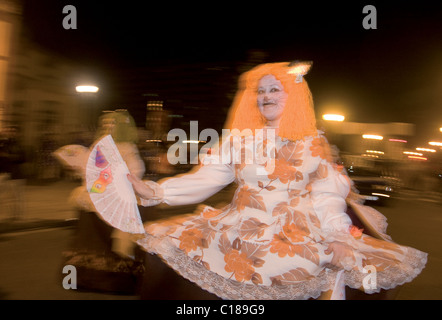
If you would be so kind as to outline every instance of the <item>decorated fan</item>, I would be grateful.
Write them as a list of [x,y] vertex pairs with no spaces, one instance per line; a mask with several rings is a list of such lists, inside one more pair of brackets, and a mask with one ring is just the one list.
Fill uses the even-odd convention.
[[111,136],[107,135],[96,143],[89,156],[86,169],[86,185],[91,199],[97,211],[105,221],[114,227],[123,231],[133,233],[144,233],[144,228],[140,216],[137,204],[137,200],[131,184],[126,177],[129,171],[127,166],[120,154]]

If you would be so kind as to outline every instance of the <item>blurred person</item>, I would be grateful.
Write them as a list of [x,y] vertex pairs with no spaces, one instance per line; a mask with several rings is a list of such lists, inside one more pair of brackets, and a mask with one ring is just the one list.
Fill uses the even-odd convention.
[[[302,73],[288,63],[271,63],[257,66],[240,77],[240,86],[225,126],[240,132],[233,133],[220,143],[218,154],[228,154],[229,162],[225,163],[212,156],[202,159],[202,166],[186,174],[161,180],[157,183],[152,181],[142,181],[133,175],[127,175],[143,206],[151,206],[159,204],[180,205],[199,203],[235,181],[238,187],[230,204],[220,209],[206,206],[196,213],[144,224],[146,233],[137,243],[147,252],[146,273],[142,297],[148,299],[204,298],[241,299],[344,299],[345,286],[373,293],[394,288],[415,278],[426,265],[427,254],[413,248],[397,245],[386,233],[385,217],[372,208],[357,204],[352,206],[359,217],[364,216],[365,227],[375,235],[370,236],[354,225],[347,211],[347,202],[351,203],[351,182],[342,167],[335,164],[328,144],[322,133],[316,129],[312,95]],[[233,161],[236,157],[254,152],[255,148],[269,151],[261,153],[264,161],[249,163]],[[377,280],[373,288],[363,285],[367,275],[366,267],[375,267]],[[237,151],[230,141],[236,134],[241,137],[241,149]],[[272,130],[277,136],[271,139]],[[177,278],[172,270],[182,276]]]
[[162,144],[160,144],[157,149],[156,157],[159,159],[152,163],[152,168],[154,173],[158,175],[158,177],[164,177],[169,176],[173,173],[174,169],[172,165],[169,162],[167,158],[167,148]]
[[5,198],[2,204],[3,208],[8,207],[12,219],[21,219],[24,215],[24,191],[26,180],[23,171],[23,165],[26,160],[26,153],[19,140],[19,134],[18,129],[15,125],[10,127],[6,127],[1,133],[0,144],[0,164],[1,186],[1,191],[0,191]]
[[[68,138],[64,141],[68,143],[68,144],[56,150],[53,154],[62,164],[62,169],[63,177],[69,181],[81,183],[84,172],[82,172],[81,168],[75,168],[75,165],[64,160],[60,155],[61,153],[65,156],[76,157],[79,153],[83,153],[82,150],[88,150],[88,148],[94,141],[94,137],[95,133],[92,133],[92,138],[89,138],[90,134],[89,131],[83,130],[79,130],[77,131],[73,131],[68,133]],[[88,154],[81,155],[84,157],[88,156]]]
[[53,152],[58,148],[58,144],[53,133],[44,133],[40,139],[40,144],[37,150],[37,179],[41,182],[52,182],[58,180],[60,177],[60,168],[59,164],[56,159],[53,155]]
[[[110,291],[132,293],[133,289],[133,276],[139,273],[143,265],[135,260],[135,243],[132,235],[111,227],[99,217],[91,201],[84,181],[82,186],[75,189],[72,193],[69,200],[72,205],[79,210],[79,223],[77,233],[69,248],[65,253],[66,259],[65,264],[71,264],[82,269],[82,278],[77,281],[79,287],[101,291]],[[137,146],[137,129],[131,115],[126,111],[121,110],[104,114],[100,117],[95,139],[97,141],[106,135],[111,135],[123,159],[126,163],[131,174],[139,178],[143,177],[145,170],[144,162],[140,157]],[[85,178],[86,163],[82,167],[76,168]]]
[[85,130],[81,131],[75,131],[70,133],[71,139],[71,144],[85,146],[85,147],[89,147],[92,142],[93,144],[93,139],[91,138],[89,138],[89,132]]

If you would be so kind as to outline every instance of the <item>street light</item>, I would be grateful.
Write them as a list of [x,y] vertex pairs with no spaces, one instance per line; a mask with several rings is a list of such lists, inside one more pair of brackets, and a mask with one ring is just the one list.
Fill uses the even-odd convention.
[[344,121],[345,117],[343,115],[335,114],[325,114],[321,117],[325,120],[328,121],[336,121],[340,122]]
[[379,140],[383,140],[383,136],[371,134],[364,134],[361,136],[365,139]]
[[389,139],[390,142],[394,142],[407,143],[407,140],[399,139]]
[[436,150],[428,148],[423,148],[417,147],[416,149],[417,151],[430,152],[435,153],[436,151]]
[[421,153],[408,151],[404,151],[403,154],[417,156],[423,156],[423,154]]
[[425,157],[410,155],[408,157],[409,159],[418,160],[422,160],[424,161],[429,160]]
[[80,86],[76,86],[76,91],[80,93],[85,93],[89,92],[90,93],[94,93],[98,92],[99,88],[95,86],[91,85],[78,85]]

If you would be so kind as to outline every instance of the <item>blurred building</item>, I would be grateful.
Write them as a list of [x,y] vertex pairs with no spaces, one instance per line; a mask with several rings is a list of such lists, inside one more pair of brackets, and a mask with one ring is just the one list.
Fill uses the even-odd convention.
[[11,67],[14,62],[14,54],[17,50],[17,46],[19,34],[21,11],[22,10],[20,5],[17,1],[11,0],[0,0],[0,129],[6,126],[8,121],[6,114],[11,100],[10,91],[10,81],[11,83],[10,73]]
[[[221,129],[224,123],[226,114],[231,104],[231,98],[228,93],[236,90],[238,80],[234,69],[235,65],[234,61],[181,63],[171,61],[169,65],[138,66],[130,69],[120,70],[125,81],[114,90],[123,94],[124,103],[128,106],[140,126],[144,126],[147,119],[149,123],[151,118],[157,118],[160,113],[167,114],[172,128],[181,128],[188,132],[190,121],[198,121],[201,129],[208,128]],[[159,102],[163,106],[157,106]]]
[[167,133],[170,129],[170,118],[167,116],[170,114],[167,110],[163,109],[164,101],[159,99],[158,95],[154,94],[146,94],[147,99],[146,108],[146,118],[145,127],[149,134],[149,140],[166,140]]
[[[368,123],[348,122],[322,121],[319,123],[326,132],[327,136],[331,143],[336,145],[342,153],[357,155],[376,158],[378,159],[401,160],[405,158],[403,152],[409,148],[408,141],[415,133],[415,125],[407,123]],[[372,139],[364,139],[362,135],[367,134],[382,136],[382,140]]]
[[[223,128],[227,113],[231,106],[235,94],[238,88],[239,74],[265,61],[266,53],[260,50],[251,50],[240,57],[214,61],[199,59],[184,62],[177,60],[169,60],[165,62],[154,62],[119,69],[120,78],[124,79],[114,90],[122,94],[122,101],[129,109],[140,126],[145,126],[144,119],[149,123],[152,118],[158,118],[160,112],[167,117],[170,128],[180,128],[188,132],[190,121],[198,121],[199,131],[209,127],[219,131]],[[163,106],[157,106],[160,102]]]
[[80,78],[81,67],[76,62],[42,48],[28,39],[21,27],[22,21],[20,1],[6,0],[0,0],[0,127],[14,125],[19,129],[23,145],[28,148],[36,148],[43,137],[50,136],[55,139],[58,145],[67,144],[75,140],[77,135],[82,135],[86,132],[93,130],[100,113],[100,106],[96,94],[76,93],[75,88]]
[[74,74],[74,68],[70,62],[39,49],[31,44],[22,44],[22,49],[17,55],[11,73],[11,84],[10,103],[7,111],[8,121],[13,123],[22,129],[25,145],[35,145],[40,136],[46,134],[52,134],[63,140],[68,140],[68,132],[88,130],[82,124],[86,123],[86,113],[81,108],[81,97],[76,95],[75,88],[69,76]]

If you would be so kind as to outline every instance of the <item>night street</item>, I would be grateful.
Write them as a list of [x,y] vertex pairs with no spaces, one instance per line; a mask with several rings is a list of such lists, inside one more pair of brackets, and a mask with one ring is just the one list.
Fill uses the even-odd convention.
[[[267,300],[276,308],[265,312],[274,319],[286,299],[291,309],[293,300],[442,300],[442,107],[442,2],[364,1],[266,3],[263,7],[254,2],[216,3],[131,1],[116,4],[85,0],[0,0],[0,300],[125,300],[132,303],[149,302],[155,307],[179,315],[195,315],[198,309],[172,308],[167,303],[188,301],[211,300],[232,301],[230,305]],[[318,311],[333,313],[327,308],[314,308]]]
[[[61,252],[65,250],[75,230],[74,227],[61,227],[59,228],[46,228],[30,231],[0,234],[0,253],[2,257],[0,267],[0,300],[34,299],[43,300],[133,300],[139,299],[137,295],[117,295],[64,289],[62,285],[63,278]],[[435,197],[424,196],[416,192],[408,192],[400,195],[398,199],[393,200],[392,205],[376,208],[388,217],[388,233],[392,236],[393,240],[403,245],[407,245],[429,253],[428,264],[421,274],[411,283],[405,284],[397,296],[397,300],[433,300],[442,298],[442,278],[440,272],[442,268],[442,249],[439,244],[439,235],[442,227],[441,202]],[[156,219],[164,215],[173,215],[181,212],[186,213],[194,208],[191,206],[173,208],[157,209],[150,218]],[[214,204],[223,202],[223,197],[229,196],[229,192],[225,192],[211,198],[207,203]]]

